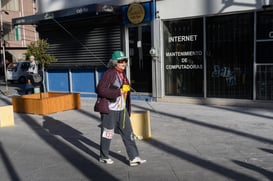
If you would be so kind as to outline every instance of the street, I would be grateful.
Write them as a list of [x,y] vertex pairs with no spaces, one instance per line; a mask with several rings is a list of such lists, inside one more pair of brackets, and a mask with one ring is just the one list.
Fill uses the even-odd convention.
[[7,87],[3,76],[1,76],[0,79],[0,94],[2,94],[6,95],[5,92],[6,94],[6,89],[8,90],[7,95],[8,96],[18,95],[22,95],[24,94],[24,90],[25,84],[21,84],[17,82],[9,82],[8,80],[7,85]]

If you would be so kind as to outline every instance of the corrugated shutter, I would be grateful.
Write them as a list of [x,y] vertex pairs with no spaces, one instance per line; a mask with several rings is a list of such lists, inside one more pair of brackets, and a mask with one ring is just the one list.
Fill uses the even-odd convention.
[[37,29],[40,33],[40,37],[48,40],[49,44],[49,48],[48,52],[53,55],[58,59],[58,62],[52,64],[47,68],[73,68],[104,67],[108,62],[111,56],[111,53],[116,50],[120,50],[122,46],[121,43],[121,26],[118,20],[114,17],[103,17],[105,18],[100,18],[61,22],[52,22],[49,24],[40,24]]

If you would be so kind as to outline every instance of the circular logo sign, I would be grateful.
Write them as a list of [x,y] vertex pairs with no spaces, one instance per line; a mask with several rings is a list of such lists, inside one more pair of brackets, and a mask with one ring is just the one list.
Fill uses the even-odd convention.
[[127,16],[129,20],[132,24],[138,24],[142,22],[145,16],[145,11],[144,7],[140,4],[136,3],[131,4],[128,8],[127,15]]

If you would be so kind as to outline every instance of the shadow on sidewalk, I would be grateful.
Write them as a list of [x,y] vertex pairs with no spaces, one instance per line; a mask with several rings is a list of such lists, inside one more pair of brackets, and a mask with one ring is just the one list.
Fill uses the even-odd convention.
[[12,103],[9,98],[5,97],[0,97],[0,106],[3,105],[3,106],[7,105],[11,105]]
[[44,120],[45,120],[43,123],[43,128],[48,131],[51,135],[61,136],[63,139],[75,146],[86,153],[90,155],[96,159],[98,159],[98,155],[89,149],[85,144],[87,144],[97,149],[99,149],[97,144],[91,141],[83,136],[82,133],[70,126],[60,121],[48,116],[43,116]]
[[[273,117],[271,116],[264,115],[252,112],[251,113],[252,108],[240,107],[227,107],[213,106],[209,106],[208,104],[208,107],[215,108],[215,109],[219,109],[227,111],[235,112],[244,114],[258,117],[269,119],[273,119]],[[266,109],[271,109],[269,108],[263,108]]]
[[[62,141],[58,139],[53,135],[49,133],[30,116],[26,114],[19,114],[24,122],[43,140],[49,145],[65,159],[85,176],[89,179],[92,180],[118,180],[116,177],[110,174],[95,164],[76,150],[69,145]],[[98,156],[96,154],[87,149],[82,147],[82,144],[81,147],[82,148],[89,152],[88,153],[93,155],[94,157]],[[53,120],[54,119],[47,118],[47,122],[52,122]],[[70,130],[71,132],[71,129],[66,127],[66,131]],[[48,124],[49,125],[53,123],[46,123],[48,128]],[[73,133],[79,136],[77,132]]]
[[273,172],[271,172],[267,170],[256,166],[251,164],[236,160],[231,160],[235,163],[242,167],[252,170],[261,174],[268,178],[270,179],[268,180],[272,180],[273,178]]
[[[230,178],[233,180],[239,180],[258,181],[258,179],[237,171],[218,164],[212,162],[201,158],[169,145],[163,142],[153,139],[145,141],[150,145],[165,152],[173,155],[194,164],[207,170],[209,170],[228,178]],[[269,144],[273,145],[273,140],[252,134],[228,128],[221,126],[208,123],[197,120],[191,119],[181,116],[161,111],[157,111],[152,107],[149,112],[156,114],[167,117],[175,118],[181,121],[216,130],[221,131],[239,136]],[[240,164],[242,166],[246,167],[251,168],[263,174],[268,178],[272,178],[272,172],[269,172],[262,168],[246,165]],[[132,105],[138,108],[145,110],[148,108],[137,105]],[[236,162],[237,164],[240,162]]]
[[[99,153],[100,148],[99,144],[98,144],[83,136],[83,134],[77,130],[61,121],[60,121],[48,116],[44,116],[43,128],[49,131],[50,134],[54,135],[58,135],[68,142],[86,153],[93,157],[97,160],[99,159],[99,155],[90,150],[85,144],[90,146],[98,150]],[[110,151],[109,154],[116,159],[126,163],[126,157],[123,156],[114,152]]]
[[[198,120],[190,119],[189,118],[177,115],[164,112],[160,111],[156,111],[153,107],[153,109],[149,109],[149,111],[163,116],[175,118],[181,120],[181,121],[193,124],[200,126],[205,127],[216,130],[221,131],[239,136],[254,140],[273,145],[273,140],[263,137],[252,134],[249,133],[236,130],[217,125],[204,122]],[[144,110],[147,110],[147,108],[137,105],[133,105],[136,107],[140,108]]]
[[160,141],[153,139],[145,141],[145,142],[150,145],[165,152],[173,155],[196,165],[197,166],[201,167],[207,170],[209,170],[223,176],[231,179],[240,181],[244,180],[251,181],[258,181],[258,179],[254,178],[243,173],[241,173],[237,171],[212,162],[207,160],[205,160],[196,156],[186,152],[178,149],[172,146],[166,144]]
[[[272,149],[262,148],[258,148],[261,150],[265,152],[273,154],[273,150]],[[272,178],[273,178],[273,177],[272,176]]]
[[14,181],[19,181],[21,180],[18,175],[18,174],[15,169],[8,156],[8,155],[4,149],[4,146],[3,148],[1,141],[0,143],[0,155],[2,159],[1,159],[6,168],[7,171],[9,175],[11,180]]

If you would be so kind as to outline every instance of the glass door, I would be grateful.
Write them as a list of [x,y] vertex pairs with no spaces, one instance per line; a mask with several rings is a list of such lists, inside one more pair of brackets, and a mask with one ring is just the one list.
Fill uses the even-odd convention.
[[133,89],[138,92],[146,92],[151,93],[152,91],[152,60],[149,51],[151,48],[151,29],[150,25],[146,25],[144,26],[130,27],[129,30],[129,48],[130,64],[130,68],[131,84]]

